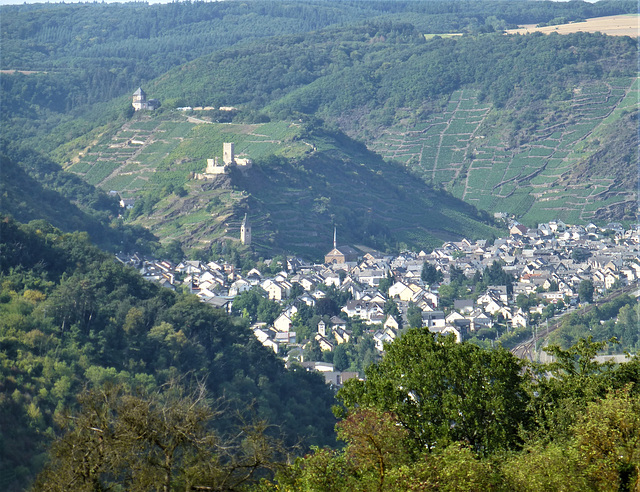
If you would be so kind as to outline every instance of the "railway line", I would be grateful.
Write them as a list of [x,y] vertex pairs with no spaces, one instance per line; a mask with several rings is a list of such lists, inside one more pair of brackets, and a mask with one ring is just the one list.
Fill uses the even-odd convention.
[[570,310],[557,317],[555,317],[544,327],[538,327],[531,338],[515,346],[511,351],[517,357],[525,360],[534,361],[537,359],[538,346],[541,341],[558,328],[561,324],[563,317],[569,314],[576,313],[580,315],[586,314],[596,307],[611,301],[616,298],[639,289],[638,281],[633,283],[616,290],[597,300],[590,304],[581,307],[577,309]]

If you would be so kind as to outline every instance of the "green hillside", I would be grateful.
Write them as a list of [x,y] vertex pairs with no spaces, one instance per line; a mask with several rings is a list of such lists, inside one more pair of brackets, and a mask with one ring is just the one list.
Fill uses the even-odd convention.
[[[389,164],[340,132],[329,132],[313,123],[279,122],[256,124],[222,124],[205,122],[203,112],[193,112],[197,117],[175,112],[154,115],[141,113],[112,135],[106,136],[78,155],[69,169],[97,186],[137,200],[129,215],[130,219],[147,227],[165,241],[178,240],[189,249],[207,250],[216,242],[239,239],[240,220],[247,212],[253,224],[253,249],[259,252],[288,251],[319,257],[330,247],[333,227],[338,227],[342,241],[387,249],[408,246],[427,248],[447,239],[496,235],[498,231],[487,224],[487,216],[447,194],[427,186],[399,166]],[[234,171],[211,180],[197,180],[193,175],[204,172],[207,158],[222,158],[223,142],[234,142],[236,155],[249,157],[255,165],[247,172]]]
[[[126,220],[150,227],[165,243],[178,238],[187,248],[208,249],[213,243],[238,237],[238,221],[247,211],[256,222],[256,250],[306,251],[316,256],[328,247],[323,238],[334,224],[345,231],[344,241],[385,247],[428,247],[445,238],[494,234],[475,222],[478,213],[509,212],[528,225],[557,218],[570,222],[635,220],[637,149],[637,39],[584,33],[565,35],[504,35],[503,29],[526,23],[557,23],[638,11],[634,2],[333,2],[264,2],[201,4],[12,6],[4,9],[3,42],[3,126],[6,137],[46,153],[92,185],[137,200]],[[204,169],[207,158],[220,157],[224,141],[234,141],[238,152],[256,161],[256,172],[203,183],[190,178]],[[131,94],[139,84],[163,105],[154,115],[132,115]],[[433,207],[430,200],[454,205],[453,219],[413,213],[405,204],[426,196],[418,209]],[[175,112],[181,106],[237,109]],[[263,172],[259,187],[250,179]]]
[[635,188],[614,178],[638,163],[632,151],[638,144],[633,138],[612,152],[628,155],[631,160],[614,159],[615,164],[595,183],[589,180],[563,187],[563,177],[589,159],[593,153],[610,145],[606,138],[595,138],[594,134],[614,135],[609,128],[622,116],[634,110],[638,100],[636,56],[637,42],[628,38],[608,37],[596,34],[508,36],[491,34],[425,40],[413,24],[374,23],[272,41],[203,57],[168,74],[151,86],[156,93],[170,97],[180,94],[201,104],[228,104],[254,110],[265,109],[274,119],[302,113],[322,116],[385,157],[404,164],[434,186],[442,186],[458,197],[490,212],[507,211],[529,224],[559,218],[571,222],[585,222],[612,215],[621,220],[634,220],[626,205],[635,200]]
[[137,392],[158,390],[173,381],[188,386],[188,381],[197,381],[205,385],[211,402],[218,400],[223,412],[214,423],[216,433],[221,436],[230,431],[235,415],[264,420],[276,427],[289,444],[328,444],[333,442],[333,418],[330,408],[334,401],[333,394],[321,376],[302,370],[286,370],[272,351],[262,346],[245,324],[203,303],[195,296],[174,293],[142,278],[136,270],[118,263],[113,257],[91,245],[83,233],[64,234],[43,222],[23,225],[3,216],[0,225],[0,412],[1,443],[0,448],[0,487],[4,490],[24,490],[47,459],[46,450],[59,431],[68,426],[67,410],[76,408],[76,397],[85,389],[106,390],[112,384]]
[[0,143],[0,206],[3,213],[23,222],[36,221],[44,221],[66,232],[85,231],[94,243],[107,250],[136,250],[142,253],[150,253],[157,250],[160,246],[156,238],[146,229],[128,224],[119,219],[120,207],[116,198],[110,196],[83,180],[75,174],[63,171],[59,165],[46,156],[2,139]]
[[[636,191],[631,175],[637,166],[637,134],[632,130],[637,122],[638,78],[611,79],[605,83],[584,83],[575,88],[570,99],[552,107],[540,107],[544,111],[540,122],[529,122],[529,128],[517,127],[526,122],[524,115],[514,112],[519,120],[514,124],[512,118],[478,101],[477,93],[467,90],[454,93],[444,111],[416,125],[411,123],[385,129],[373,141],[371,147],[385,157],[406,164],[430,183],[442,183],[455,195],[485,211],[513,213],[530,225],[558,218],[569,223],[581,223],[607,218],[633,220]],[[595,170],[590,164],[596,154],[607,152],[610,164]]]

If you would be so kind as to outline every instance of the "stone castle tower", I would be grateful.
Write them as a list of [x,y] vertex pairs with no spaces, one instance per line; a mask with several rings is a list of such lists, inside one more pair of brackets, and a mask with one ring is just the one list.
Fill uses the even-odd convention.
[[234,147],[234,143],[225,143],[227,142],[223,143],[223,161],[224,165],[234,164],[235,162]]
[[248,220],[247,214],[245,214],[244,218],[241,225],[241,241],[243,245],[249,246],[251,243],[251,226]]

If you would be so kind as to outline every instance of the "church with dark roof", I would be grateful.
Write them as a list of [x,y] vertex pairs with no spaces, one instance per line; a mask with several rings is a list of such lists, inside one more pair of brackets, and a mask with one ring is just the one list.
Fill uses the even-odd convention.
[[336,235],[336,231],[334,227],[334,235],[333,248],[330,252],[325,255],[325,264],[329,265],[335,263],[340,264],[349,262],[353,262],[357,261],[358,257],[358,252],[353,248],[349,246],[343,246],[337,247]]

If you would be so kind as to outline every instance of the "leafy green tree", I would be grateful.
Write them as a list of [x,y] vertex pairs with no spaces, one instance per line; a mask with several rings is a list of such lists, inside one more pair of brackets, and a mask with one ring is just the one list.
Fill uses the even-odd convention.
[[578,293],[580,301],[584,303],[589,303],[593,302],[593,298],[595,289],[592,281],[588,279],[581,281],[579,286]]
[[571,258],[576,262],[580,263],[586,261],[591,255],[591,254],[588,249],[580,248],[574,248],[571,254]]
[[465,277],[464,272],[462,269],[455,266],[451,266],[450,271],[450,281],[453,283],[461,285],[465,283],[467,280],[466,275]]
[[122,488],[133,490],[147,490],[204,489],[232,490],[255,481],[261,472],[277,469],[277,456],[282,449],[277,441],[266,436],[264,424],[246,425],[235,439],[223,438],[213,430],[212,422],[222,417],[222,410],[213,410],[206,398],[204,387],[198,385],[190,394],[174,385],[161,392],[134,394],[116,386],[107,386],[80,395],[80,412],[64,422],[65,432],[53,445],[52,460],[38,478],[36,489],[50,491],[85,490],[89,491]]
[[455,300],[458,298],[458,287],[456,283],[452,284],[446,284],[442,285],[438,288],[439,300],[439,304],[444,307],[448,308],[452,308]]
[[530,308],[535,306],[539,303],[536,294],[532,294],[528,296],[524,293],[520,293],[516,298],[516,305],[524,311],[528,312]]
[[385,295],[388,295],[389,288],[394,284],[394,279],[390,271],[387,276],[380,280],[380,282],[377,289]]
[[386,490],[397,492],[427,490],[441,490],[447,492],[470,491],[487,491],[500,490],[500,471],[488,461],[480,459],[476,453],[466,445],[459,443],[453,443],[440,452],[432,453],[413,463],[392,469],[388,474],[386,481]]
[[627,491],[636,490],[640,484],[640,401],[637,396],[631,396],[628,386],[617,391],[611,391],[605,397],[595,399],[576,412],[575,420],[566,430],[566,435],[549,441],[548,437],[529,443],[522,452],[508,457],[501,468],[507,490],[541,492],[549,490],[584,491]]
[[289,297],[293,299],[297,298],[298,297],[303,294],[304,294],[304,288],[297,282],[293,282],[291,288]]
[[468,442],[477,452],[489,453],[502,449],[517,447],[520,443],[517,430],[520,425],[529,426],[526,407],[528,400],[521,371],[522,363],[504,349],[485,350],[468,343],[457,344],[452,337],[437,337],[425,329],[410,329],[405,335],[390,345],[381,362],[366,369],[366,381],[349,380],[338,393],[338,397],[349,410],[358,407],[373,407],[396,414],[398,421],[408,432],[417,449],[425,450],[442,449],[452,441]]
[[398,323],[402,322],[401,314],[395,301],[389,298],[385,303],[383,309],[384,314],[393,316]]
[[605,399],[589,403],[585,413],[581,415],[573,429],[582,467],[588,480],[594,489],[602,491],[637,490],[640,486],[640,398],[631,396],[628,387],[615,393],[609,393]]
[[158,256],[167,259],[176,264],[182,261],[186,256],[181,246],[180,242],[176,240],[173,240],[168,243],[162,247],[161,251],[158,254]]
[[483,275],[483,281],[486,286],[493,285],[503,285],[507,287],[507,292],[510,296],[513,291],[513,276],[507,273],[503,270],[502,265],[498,260],[495,260],[490,267],[485,268]]
[[[397,417],[392,413],[369,408],[352,411],[337,426],[338,437],[347,443],[342,452],[325,449],[314,449],[313,453],[297,461],[286,481],[279,482],[282,489],[296,491],[342,491],[359,490],[369,492],[399,492],[429,490],[441,490],[449,492],[484,490],[482,491],[499,490],[499,471],[488,462],[484,462],[467,446],[457,443],[425,455],[421,453],[416,455],[411,452],[410,439],[406,430],[397,424]],[[266,490],[282,490],[274,485]]]
[[333,298],[329,297],[324,297],[317,300],[314,309],[316,313],[321,316],[331,316],[338,315],[340,311],[340,307],[337,302]]
[[334,348],[333,353],[333,361],[334,367],[336,371],[345,371],[349,367],[350,363],[347,351],[345,344],[339,344]]
[[430,263],[424,262],[421,273],[421,278],[426,284],[431,285],[442,282],[443,278],[443,273]]
[[285,474],[278,476],[278,483],[263,484],[266,491],[286,490],[310,492],[312,491],[327,492],[350,490],[353,484],[351,477],[347,474],[348,464],[345,454],[335,449],[313,447],[310,455],[297,460],[292,470]]
[[358,317],[348,317],[346,321],[347,321],[347,329],[351,330],[353,335],[356,340],[360,340],[360,339],[363,334],[368,328],[364,321]]
[[419,307],[412,303],[410,303],[407,312],[407,318],[409,327],[418,328],[422,327],[422,311]]
[[543,492],[551,490],[561,490],[569,492],[581,492],[589,490],[589,484],[580,469],[578,452],[576,448],[565,441],[560,441],[551,443],[539,442],[531,443],[524,448],[522,452],[511,456],[503,464],[501,470],[505,480],[506,489],[519,492]]
[[261,321],[269,323],[272,323],[280,313],[281,308],[276,302],[268,299],[264,290],[260,288],[255,288],[243,292],[234,298],[232,309],[233,313],[238,316],[248,317],[251,322]]
[[310,323],[304,321],[302,317],[299,312],[294,314],[292,318],[292,329],[296,334],[298,342],[309,339],[314,332],[316,332],[312,328]]
[[389,412],[384,412],[374,409],[361,409],[351,413],[337,425],[338,438],[347,443],[345,454],[349,464],[355,468],[361,476],[360,483],[364,482],[366,490],[377,490],[381,492],[385,490],[385,479],[389,470],[397,466],[408,462],[410,455],[406,440],[407,431],[396,425],[397,418]]
[[323,353],[318,341],[314,337],[309,343],[307,347],[305,347],[305,359],[313,361],[323,361]]
[[552,437],[557,436],[566,437],[568,430],[575,422],[576,417],[584,411],[588,402],[603,398],[616,381],[613,363],[599,363],[594,359],[597,354],[615,340],[595,342],[591,336],[586,339],[582,339],[566,350],[557,345],[549,345],[543,349],[555,358],[553,362],[532,367],[531,392],[533,396],[530,401],[530,408],[538,425],[536,433]]
[[555,315],[556,309],[556,305],[552,303],[550,303],[543,309],[542,316],[543,319],[547,319],[551,318]]

